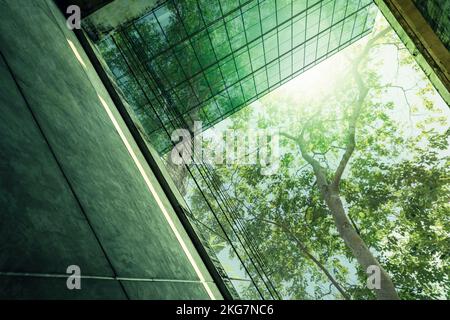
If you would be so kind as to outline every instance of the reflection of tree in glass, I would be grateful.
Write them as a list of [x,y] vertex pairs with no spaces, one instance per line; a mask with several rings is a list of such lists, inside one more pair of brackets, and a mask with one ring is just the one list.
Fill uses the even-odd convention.
[[[386,80],[380,72],[385,61],[378,56],[387,46],[397,50],[399,68],[408,68],[410,75],[421,72],[389,27],[376,32],[364,46],[358,45],[349,53],[348,72],[339,77],[336,86],[325,96],[309,99],[280,94],[262,99],[264,107],[258,111],[244,110],[232,117],[234,128],[248,127],[253,120],[263,127],[280,127],[284,152],[279,171],[273,176],[262,176],[258,166],[217,166],[215,175],[240,209],[240,219],[256,244],[270,270],[270,276],[284,296],[290,298],[330,298],[365,299],[375,297],[381,299],[419,299],[444,298],[450,292],[449,265],[449,195],[448,121],[434,105],[436,93],[424,76],[414,87],[408,89],[395,79]],[[381,289],[373,291],[366,288],[367,269],[371,264],[382,267]],[[196,216],[205,224],[211,223],[202,205],[197,205]],[[409,124],[409,130],[403,130],[402,123]],[[401,110],[398,99],[408,111]],[[420,102],[410,103],[411,96]]]

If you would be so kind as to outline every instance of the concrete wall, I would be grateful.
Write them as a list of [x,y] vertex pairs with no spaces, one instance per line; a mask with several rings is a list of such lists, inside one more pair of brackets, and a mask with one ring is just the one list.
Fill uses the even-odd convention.
[[[220,294],[159,186],[122,121],[111,100],[73,34],[65,25],[65,20],[51,0],[1,0],[0,5],[0,130],[0,298],[169,299],[220,298]],[[65,269],[70,265],[80,265],[82,275],[81,290],[67,290]]]

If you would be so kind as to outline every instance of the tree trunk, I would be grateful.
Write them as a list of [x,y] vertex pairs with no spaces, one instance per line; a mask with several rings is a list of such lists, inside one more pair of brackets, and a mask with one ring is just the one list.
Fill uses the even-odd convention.
[[339,192],[339,186],[342,175],[355,149],[355,139],[356,125],[364,104],[369,89],[365,84],[358,70],[359,66],[375,42],[389,32],[390,28],[386,28],[368,41],[366,46],[359,56],[352,62],[353,68],[351,72],[355,80],[359,92],[352,115],[349,120],[348,137],[344,153],[334,175],[333,181],[329,183],[327,179],[327,169],[323,168],[320,163],[309,154],[305,147],[304,132],[308,126],[304,126],[299,137],[295,137],[288,133],[282,131],[280,134],[296,142],[300,149],[302,156],[311,166],[315,174],[320,192],[332,214],[338,233],[352,253],[365,272],[371,266],[375,266],[379,268],[380,272],[380,289],[374,289],[377,299],[384,300],[398,300],[399,298],[392,281],[390,277],[375,258],[365,243],[356,231],[345,212]]
[[382,300],[398,300],[399,298],[392,281],[390,277],[382,267],[353,227],[345,212],[338,190],[327,185],[321,185],[320,190],[331,213],[340,236],[353,254],[362,268],[366,271],[369,266],[377,266],[380,271],[380,289],[374,289],[377,299]]

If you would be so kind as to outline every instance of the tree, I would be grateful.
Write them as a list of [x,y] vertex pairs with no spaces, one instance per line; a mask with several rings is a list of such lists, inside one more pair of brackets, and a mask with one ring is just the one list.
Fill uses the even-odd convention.
[[[448,263],[449,226],[448,217],[448,130],[442,132],[428,125],[435,123],[446,126],[441,117],[434,116],[435,109],[429,97],[433,89],[422,82],[412,89],[384,81],[377,68],[377,47],[390,46],[399,52],[399,64],[415,68],[412,58],[404,49],[389,27],[378,30],[364,46],[358,46],[351,52],[348,72],[338,79],[335,88],[322,98],[306,102],[280,96],[263,98],[264,112],[251,114],[249,109],[233,116],[233,128],[247,128],[250,122],[241,120],[256,117],[259,127],[280,127],[282,139],[282,154],[279,170],[273,176],[263,176],[259,166],[220,165],[215,167],[215,178],[231,196],[235,206],[240,208],[239,219],[254,240],[269,266],[271,277],[285,297],[297,298],[314,297],[370,298],[375,294],[378,299],[417,298],[438,298],[450,288],[449,275],[445,268]],[[386,99],[385,90],[397,90],[404,98],[404,105],[410,109],[404,114],[410,118],[425,113],[415,130],[420,133],[408,136],[401,129],[392,114],[396,107],[394,102]],[[366,288],[366,271],[369,266],[377,266],[381,273],[381,289],[372,291]],[[212,222],[202,207],[197,207],[197,218],[207,224]],[[410,105],[407,90],[413,90],[422,103],[416,106]]]

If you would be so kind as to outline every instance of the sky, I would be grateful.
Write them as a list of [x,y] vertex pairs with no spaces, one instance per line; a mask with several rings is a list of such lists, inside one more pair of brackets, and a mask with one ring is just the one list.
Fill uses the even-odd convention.
[[[423,77],[423,72],[408,65],[402,66],[398,64],[397,56],[398,52],[397,47],[389,45],[375,47],[378,62],[377,67],[382,76],[381,82],[385,84],[391,84],[408,89],[404,92],[398,88],[387,89],[381,96],[381,101],[394,101],[394,107],[391,113],[391,118],[395,120],[406,136],[414,136],[422,131],[416,125],[418,121],[430,116],[430,112],[440,115],[443,119],[443,123],[430,123],[426,129],[433,128],[440,132],[447,130],[450,122],[450,109],[434,88],[427,96],[434,106],[434,111],[424,111],[422,100],[416,96],[417,89],[429,85],[429,80]],[[254,114],[264,113],[264,100],[268,98],[275,99],[279,96],[289,95],[295,100],[309,99],[326,94],[333,82],[338,81],[338,76],[346,72],[348,65],[348,55],[353,46],[364,44],[369,38],[366,37],[298,76],[261,99],[245,107],[251,109]],[[217,255],[231,276],[239,278],[246,278],[245,274],[241,269],[236,259],[230,258],[228,250],[224,249]],[[207,138],[212,132],[222,132],[229,128],[232,122],[229,118],[204,131]],[[388,25],[382,14],[378,13],[375,28],[379,29]],[[247,286],[249,282],[235,282],[238,288]],[[401,54],[409,54],[406,49],[400,49]],[[344,262],[351,270],[355,272],[354,267]],[[312,293],[313,285],[311,284],[308,290]],[[232,117],[239,117],[239,111]],[[449,155],[449,149],[443,152]],[[354,274],[349,280],[355,279]],[[331,295],[324,298],[332,298]]]

